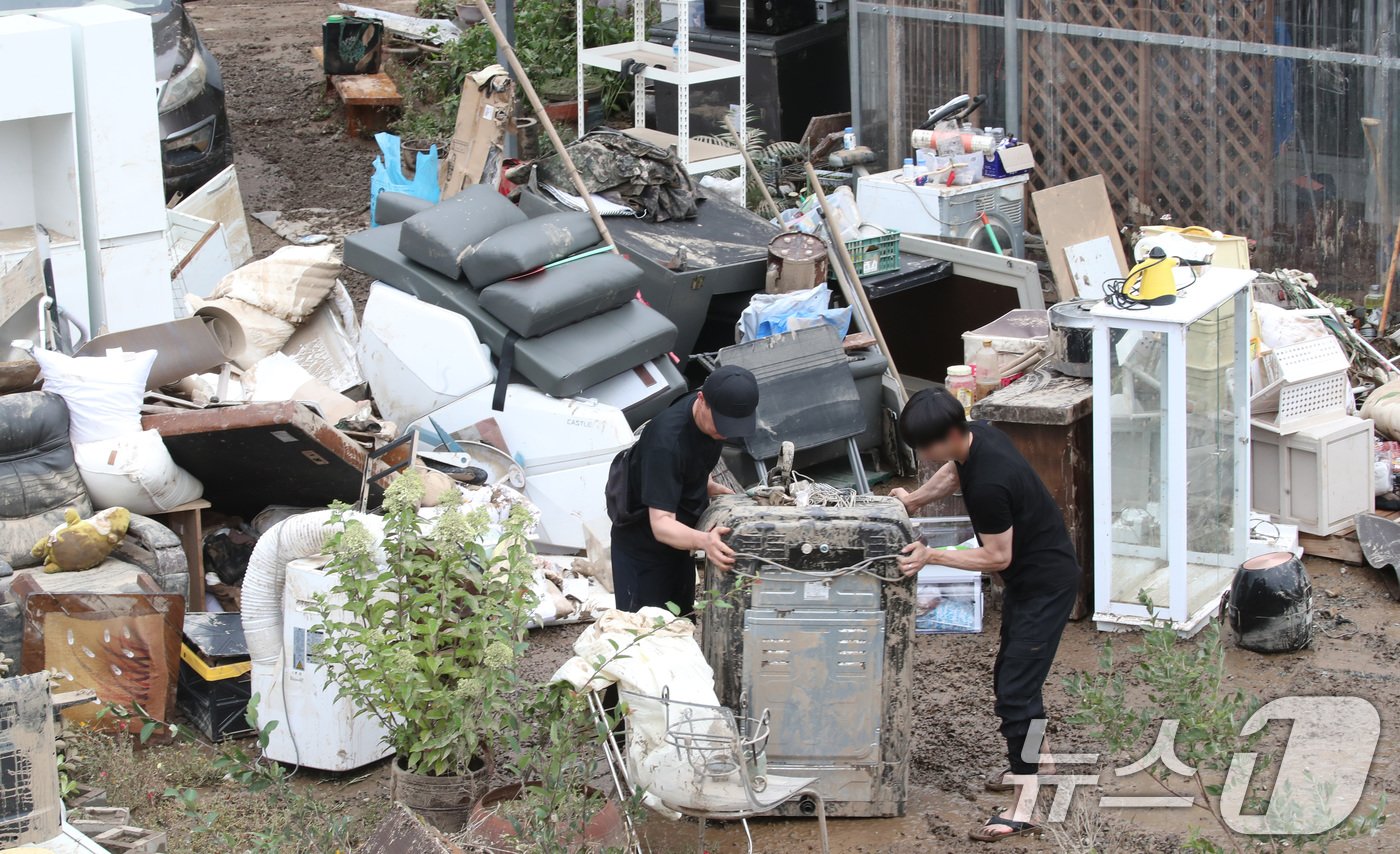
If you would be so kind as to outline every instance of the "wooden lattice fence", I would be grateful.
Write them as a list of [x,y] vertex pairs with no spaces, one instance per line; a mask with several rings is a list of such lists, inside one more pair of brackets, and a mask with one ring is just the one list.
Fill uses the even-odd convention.
[[[1272,64],[1267,58],[1105,38],[1028,32],[1022,36],[1023,87],[1022,136],[1054,156],[1044,158],[1037,185],[1052,185],[1098,173],[1104,174],[1121,223],[1142,223],[1170,213],[1179,224],[1197,223],[1237,233],[1258,234],[1261,225],[1272,223]],[[1102,28],[1261,42],[1269,41],[1273,1],[1232,5],[1211,0],[1123,0],[1028,0],[1023,7],[1026,18]]]

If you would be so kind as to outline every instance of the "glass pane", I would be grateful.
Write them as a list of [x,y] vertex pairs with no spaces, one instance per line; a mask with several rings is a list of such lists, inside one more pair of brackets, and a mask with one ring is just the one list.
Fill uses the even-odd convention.
[[1110,329],[1110,370],[1112,421],[1112,480],[1111,491],[1112,523],[1111,537],[1113,560],[1111,597],[1113,601],[1137,605],[1140,592],[1145,592],[1155,605],[1165,607],[1169,602],[1166,546],[1168,517],[1165,506],[1165,464],[1167,419],[1162,402],[1167,385],[1168,338],[1162,333],[1130,329]]
[[1236,518],[1236,459],[1237,449],[1233,394],[1234,374],[1235,300],[1230,300],[1187,328],[1185,346],[1187,384],[1186,395],[1188,606],[1193,613],[1228,586],[1236,557],[1233,546],[1236,525],[1248,523]]

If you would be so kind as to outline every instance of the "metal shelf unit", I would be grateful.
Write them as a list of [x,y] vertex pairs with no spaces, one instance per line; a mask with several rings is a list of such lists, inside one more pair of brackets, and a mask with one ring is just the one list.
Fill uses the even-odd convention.
[[[585,133],[585,69],[590,67],[620,73],[629,59],[643,66],[634,77],[634,127],[627,132],[638,138],[662,147],[674,146],[691,175],[736,167],[746,179],[743,157],[737,149],[690,139],[690,86],[719,80],[738,78],[741,110],[747,103],[746,58],[747,52],[747,0],[740,0],[739,61],[690,51],[690,5],[704,0],[678,0],[676,50],[646,41],[646,0],[633,1],[634,41],[591,48],[584,47],[583,28],[584,0],[576,0],[577,89],[578,93],[578,133]],[[677,135],[646,128],[646,86],[648,80],[677,86]],[[740,136],[740,146],[747,143],[747,127],[742,116],[735,124]]]

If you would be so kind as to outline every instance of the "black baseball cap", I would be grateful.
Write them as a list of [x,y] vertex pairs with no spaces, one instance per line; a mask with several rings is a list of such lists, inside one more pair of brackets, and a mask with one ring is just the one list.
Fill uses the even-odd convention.
[[757,381],[753,374],[745,368],[731,365],[719,367],[707,378],[701,389],[704,399],[710,408],[718,432],[727,439],[744,439],[753,435],[756,429],[756,412],[759,396]]

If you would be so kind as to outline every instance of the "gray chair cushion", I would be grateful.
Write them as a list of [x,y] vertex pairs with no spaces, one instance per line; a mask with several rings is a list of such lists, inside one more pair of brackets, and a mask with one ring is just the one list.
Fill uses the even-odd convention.
[[545,265],[568,257],[597,244],[601,239],[598,229],[588,215],[580,212],[560,212],[539,217],[502,229],[484,240],[464,259],[462,268],[470,285],[480,290],[490,285],[537,269]]
[[482,185],[472,185],[448,199],[403,221],[398,250],[409,258],[450,278],[460,278],[462,262],[480,242],[503,228],[526,220],[526,215],[507,199],[492,188]]
[[519,335],[526,338],[537,337],[619,307],[633,299],[641,280],[641,272],[635,265],[615,254],[609,253],[581,259],[522,279],[501,282],[488,286],[479,296],[481,306]]
[[[675,345],[676,325],[658,312],[636,300],[629,300],[625,305],[539,337],[522,340],[516,345],[515,371],[546,394],[561,398],[576,395],[586,388],[664,354]],[[499,357],[509,328],[480,306],[476,291],[407,259],[398,250],[400,224],[369,229],[346,237],[343,263],[426,302],[458,312],[469,318],[481,340]]]
[[61,397],[47,392],[27,392],[0,397],[0,558],[16,568],[35,566],[40,562],[29,553],[39,539],[63,522],[64,510],[73,506],[83,518],[92,514],[92,506],[76,466],[70,441],[68,408]]
[[375,218],[378,225],[384,225],[397,223],[433,207],[433,202],[406,193],[390,192],[382,192],[375,201]]

